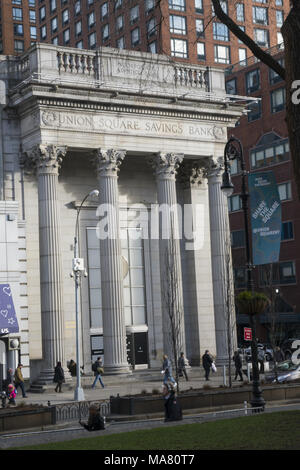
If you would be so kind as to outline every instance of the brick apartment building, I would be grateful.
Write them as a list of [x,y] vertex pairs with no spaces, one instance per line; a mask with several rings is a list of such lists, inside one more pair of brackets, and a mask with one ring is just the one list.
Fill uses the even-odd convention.
[[[92,49],[102,46],[106,46],[167,54],[188,63],[227,66],[244,60],[252,54],[223,24],[216,20],[212,21],[213,15],[211,0],[29,0],[1,0],[1,45],[3,54],[19,54],[26,50],[36,40],[60,45],[86,49]],[[260,46],[268,48],[282,42],[280,28],[289,9],[289,0],[261,0],[257,2],[250,0],[235,2],[231,0],[222,0],[223,8]]]
[[[260,102],[251,104],[249,113],[240,119],[239,124],[230,132],[242,142],[245,162],[248,172],[255,172],[273,170],[277,182],[282,206],[282,227],[280,259],[273,267],[273,292],[278,289],[276,300],[279,317],[278,336],[282,338],[287,337],[297,337],[300,333],[300,291],[299,284],[300,262],[300,250],[299,246],[300,232],[300,204],[293,176],[293,167],[290,157],[288,135],[285,119],[285,83],[279,76],[262,63],[252,59],[248,60],[248,65],[238,64],[228,70],[226,81],[227,92],[232,94],[245,95],[262,98]],[[239,195],[241,191],[241,178],[239,170],[235,162],[231,172],[235,190],[229,200],[230,222],[235,281],[235,286],[237,291],[246,287],[245,259],[245,237],[243,217]],[[269,271],[269,266],[265,265],[254,268],[255,288],[270,294],[271,283],[266,281],[266,275]],[[262,316],[258,335],[261,340],[268,340],[268,318]],[[273,48],[272,53],[283,64],[283,54],[280,48]],[[239,316],[239,339],[242,340],[242,328],[247,321]]]

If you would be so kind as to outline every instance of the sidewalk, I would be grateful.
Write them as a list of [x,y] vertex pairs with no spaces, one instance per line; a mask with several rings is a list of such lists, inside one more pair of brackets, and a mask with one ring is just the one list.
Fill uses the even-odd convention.
[[[98,380],[96,388],[92,390],[93,376],[88,377],[86,376],[82,377],[82,385],[84,392],[85,400],[89,401],[91,400],[108,399],[112,396],[122,396],[139,394],[146,391],[148,393],[156,390],[159,395],[162,391],[163,380],[160,373],[156,371],[134,371],[132,376],[121,377],[107,376],[102,377],[105,388],[102,388]],[[68,386],[62,386],[62,393],[54,392],[55,384],[49,386],[47,391],[43,393],[33,393],[27,392],[27,398],[22,398],[20,390],[16,400],[17,404],[23,402],[27,404],[46,404],[50,401],[51,404],[56,404],[70,402],[74,401],[74,393],[76,385],[76,376],[72,381],[73,390]],[[211,373],[209,381],[205,381],[203,368],[199,367],[195,367],[188,371],[189,381],[180,377],[179,386],[180,391],[190,390],[190,388],[197,389],[205,387],[215,388],[223,385],[223,376],[219,371],[215,374]],[[241,384],[237,381],[233,381],[234,387]]]

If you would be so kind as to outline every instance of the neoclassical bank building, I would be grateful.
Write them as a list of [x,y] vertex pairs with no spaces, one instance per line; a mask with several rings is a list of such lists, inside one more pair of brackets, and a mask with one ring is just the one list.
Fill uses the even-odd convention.
[[[198,365],[206,348],[221,362],[227,358],[227,321],[228,305],[234,307],[228,250],[228,207],[226,197],[221,190],[224,146],[227,140],[227,128],[233,127],[243,112],[245,101],[225,94],[223,70],[177,63],[167,56],[107,48],[89,51],[38,44],[20,57],[0,56],[1,124],[1,170],[0,235],[1,259],[0,270],[2,294],[10,294],[15,309],[15,330],[1,328],[0,357],[3,370],[19,361],[24,365],[23,375],[32,380],[52,380],[54,367],[59,360],[65,366],[70,359],[76,360],[76,318],[79,323],[79,344],[84,371],[91,372],[91,362],[100,355],[104,358],[105,372],[109,374],[129,374],[133,369],[161,367],[163,353],[171,354],[173,311],[178,344],[192,365]],[[10,310],[1,303],[1,317],[8,320]]]

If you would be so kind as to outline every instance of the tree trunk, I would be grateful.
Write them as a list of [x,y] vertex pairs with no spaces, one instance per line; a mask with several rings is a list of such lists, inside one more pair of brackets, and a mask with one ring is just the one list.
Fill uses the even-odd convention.
[[[295,89],[292,89],[292,85],[295,80],[300,80],[300,59],[299,55],[300,31],[300,4],[299,0],[294,2],[294,8],[292,8],[281,29],[284,41],[285,51],[286,88],[286,120],[289,134],[290,152],[293,163],[295,181],[297,186],[298,196],[300,199],[300,157],[299,153],[300,149],[300,101],[297,105],[292,102],[292,95]],[[300,86],[299,82],[298,89]]]

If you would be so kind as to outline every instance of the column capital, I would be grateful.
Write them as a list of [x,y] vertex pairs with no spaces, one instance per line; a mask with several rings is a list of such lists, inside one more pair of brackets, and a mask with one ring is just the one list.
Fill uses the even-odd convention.
[[118,174],[119,168],[122,163],[124,159],[126,154],[126,150],[112,149],[106,149],[98,148],[93,152],[93,156],[92,161],[96,168],[99,176],[117,176]]
[[21,157],[20,162],[26,173],[49,174],[53,174],[58,176],[62,161],[65,156],[67,152],[67,146],[58,146],[51,144],[50,145],[44,144],[38,144],[29,151],[24,152]]
[[218,156],[220,157],[213,157],[209,159],[206,160],[205,169],[205,177],[209,179],[209,178],[216,177],[221,177],[223,173],[224,169],[224,160],[222,156]]
[[179,166],[183,160],[184,154],[171,153],[167,153],[159,152],[153,157],[148,160],[149,164],[154,168],[157,179],[175,179],[177,171]]
[[206,169],[203,160],[184,160],[180,166],[178,173],[178,177],[177,179],[184,189],[189,189],[193,188],[196,189],[200,187],[204,183],[206,174]]

